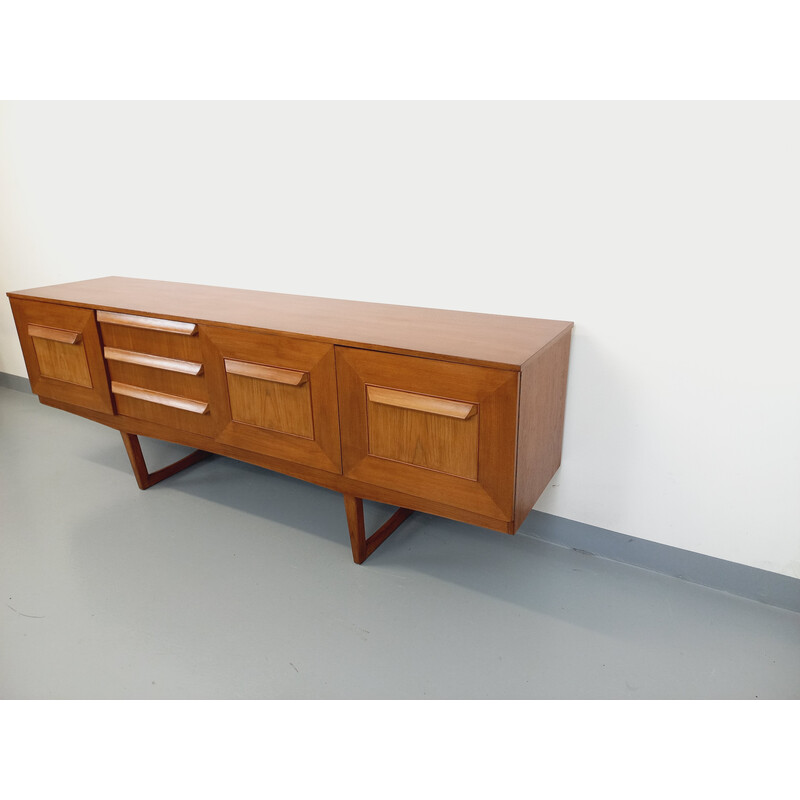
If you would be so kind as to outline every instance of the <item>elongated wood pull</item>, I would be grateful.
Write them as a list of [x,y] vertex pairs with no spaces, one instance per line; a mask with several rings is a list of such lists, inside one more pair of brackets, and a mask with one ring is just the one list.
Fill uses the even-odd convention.
[[76,344],[80,342],[82,338],[81,332],[52,328],[35,324],[29,324],[27,329],[29,336],[69,344]]
[[129,363],[175,372],[193,375],[201,375],[203,368],[202,363],[180,360],[116,348],[104,347],[104,355],[107,360]]
[[228,373],[294,386],[301,385],[308,380],[308,372],[280,368],[259,364],[228,359],[225,359],[225,368]]
[[367,397],[370,402],[460,419],[468,419],[477,412],[477,404],[457,401],[431,396],[374,386],[367,386]]
[[97,310],[97,322],[111,324],[185,335],[194,335],[197,331],[197,325],[193,323],[113,312]]
[[111,386],[112,393],[178,409],[202,415],[208,413],[208,403],[187,398],[167,394],[144,388],[112,381]]

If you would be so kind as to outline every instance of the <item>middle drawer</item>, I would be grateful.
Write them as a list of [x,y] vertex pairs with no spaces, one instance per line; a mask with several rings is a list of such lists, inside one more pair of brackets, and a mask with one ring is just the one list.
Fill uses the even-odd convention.
[[155,326],[164,321],[121,314],[99,314],[103,350],[117,414],[211,436],[216,428],[215,413],[209,401],[202,347],[197,326],[189,324],[174,332],[140,326],[151,322]]

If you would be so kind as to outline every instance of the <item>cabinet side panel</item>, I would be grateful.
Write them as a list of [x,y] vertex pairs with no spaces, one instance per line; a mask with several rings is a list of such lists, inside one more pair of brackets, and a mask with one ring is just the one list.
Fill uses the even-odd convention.
[[561,460],[567,380],[571,335],[571,330],[524,365],[521,376],[514,530],[518,529],[559,467]]

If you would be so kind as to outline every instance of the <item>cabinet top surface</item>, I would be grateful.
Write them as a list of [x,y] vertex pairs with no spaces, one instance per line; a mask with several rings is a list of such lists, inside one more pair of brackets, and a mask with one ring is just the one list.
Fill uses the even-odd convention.
[[233,327],[256,329],[330,341],[334,343],[445,359],[480,365],[517,369],[540,350],[572,327],[570,322],[342,300],[122,277],[108,277],[7,293],[12,297],[34,299],[106,310],[163,317]]

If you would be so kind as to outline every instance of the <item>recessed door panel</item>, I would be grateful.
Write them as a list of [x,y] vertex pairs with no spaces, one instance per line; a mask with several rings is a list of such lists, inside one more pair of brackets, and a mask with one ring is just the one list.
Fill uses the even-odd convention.
[[459,403],[425,395],[404,392],[368,385],[366,389],[367,405],[368,449],[371,455],[417,466],[477,481],[478,473],[479,421],[476,404]]
[[464,508],[497,519],[512,519],[516,431],[517,373],[338,346],[336,352],[342,426],[343,473],[348,477]]
[[89,388],[93,386],[85,350],[80,341],[80,337],[75,337],[71,342],[52,337],[54,333],[61,335],[62,331],[41,326],[28,325],[28,332],[31,337],[37,360],[41,377],[49,378]]
[[[225,369],[232,420],[260,428],[302,437],[308,439],[314,438],[310,385],[307,380],[299,384],[287,383],[276,381],[272,374],[255,376]],[[226,366],[232,363],[226,359]]]

